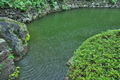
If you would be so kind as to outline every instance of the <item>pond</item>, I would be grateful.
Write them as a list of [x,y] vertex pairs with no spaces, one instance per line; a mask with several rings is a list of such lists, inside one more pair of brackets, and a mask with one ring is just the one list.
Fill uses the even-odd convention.
[[82,43],[84,41],[88,38],[92,36],[101,32],[102,31],[106,31],[110,29],[116,29],[120,28],[120,10],[118,9],[88,9],[80,8],[82,9],[78,9],[60,12],[50,14],[27,24],[28,28],[29,31],[31,36],[31,40],[29,42],[29,48],[28,52],[24,57],[24,58],[17,62],[16,65],[21,67],[21,72],[20,76],[18,80],[63,80],[63,79],[66,75],[68,68],[66,65],[66,62],[72,57],[74,52]]

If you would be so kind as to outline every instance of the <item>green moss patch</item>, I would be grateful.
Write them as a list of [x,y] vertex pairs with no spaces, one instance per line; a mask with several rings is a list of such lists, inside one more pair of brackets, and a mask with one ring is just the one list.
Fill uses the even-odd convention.
[[101,34],[98,34],[88,39],[75,51],[73,60],[73,64],[69,67],[69,71],[68,73],[70,80],[119,80],[120,78],[120,29],[118,30],[110,30],[106,32],[102,32]]

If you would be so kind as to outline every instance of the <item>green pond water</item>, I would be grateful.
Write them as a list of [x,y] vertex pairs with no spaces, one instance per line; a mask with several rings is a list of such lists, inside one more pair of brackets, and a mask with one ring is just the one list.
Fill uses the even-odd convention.
[[66,75],[68,68],[66,65],[66,62],[72,57],[74,52],[82,43],[84,41],[88,38],[92,36],[101,32],[102,31],[106,31],[110,29],[119,29],[120,27],[120,10],[118,9],[86,9],[82,8],[84,9],[78,9],[60,12],[50,14],[32,22],[27,24],[28,28],[29,31],[31,36],[31,40],[29,42],[29,48],[28,52],[24,57],[24,58],[17,62],[16,65],[21,67],[21,71],[20,76],[18,80],[62,80]]

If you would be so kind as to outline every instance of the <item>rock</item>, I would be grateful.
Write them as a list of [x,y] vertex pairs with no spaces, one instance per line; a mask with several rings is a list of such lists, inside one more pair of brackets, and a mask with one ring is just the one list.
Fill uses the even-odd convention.
[[15,58],[10,57],[11,53],[11,52],[15,55],[20,56],[15,59],[16,60],[17,60],[21,58],[27,51],[28,47],[27,46],[27,41],[28,41],[30,37],[26,27],[25,24],[15,21],[11,19],[0,17],[0,80],[7,80],[9,79],[9,75],[13,73],[14,72],[16,68],[15,67],[14,61],[13,59]]
[[31,19],[27,17],[28,18],[23,18],[23,21],[21,22],[27,22],[31,20]]
[[26,49],[27,43],[26,38],[27,38],[29,34],[27,30],[26,25],[23,23],[18,22],[8,18],[2,17],[0,17],[0,37],[5,39],[5,40],[8,44],[9,46],[12,50],[15,55],[19,56],[20,59],[26,52],[26,51],[27,47]]
[[69,77],[67,76],[62,80],[69,80]]
[[1,62],[6,59],[9,54],[10,56],[10,53],[8,49],[9,49],[9,48],[5,40],[1,38],[0,39],[0,62]]
[[11,74],[15,71],[15,67],[14,62],[12,58],[8,58],[6,59],[0,63],[1,67],[0,73],[1,72],[0,76],[0,80],[8,80],[10,74]]
[[11,53],[10,52],[8,49],[9,49],[9,48],[5,40],[1,38],[0,39],[0,80],[8,80],[10,74],[12,74],[14,72],[15,68],[13,59],[8,57]]
[[68,62],[67,61],[66,65],[69,66],[73,63],[73,58],[74,57],[70,58]]

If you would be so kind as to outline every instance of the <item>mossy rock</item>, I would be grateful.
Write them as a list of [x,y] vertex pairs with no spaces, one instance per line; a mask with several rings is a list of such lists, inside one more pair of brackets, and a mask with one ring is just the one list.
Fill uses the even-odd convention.
[[75,51],[72,65],[69,68],[68,77],[69,75],[69,80],[119,80],[120,78],[120,29],[116,30],[110,30],[106,32],[102,32],[101,34],[98,34],[88,39]]
[[4,17],[0,17],[0,38],[6,39],[5,40],[8,44],[10,48],[9,50],[16,56],[15,59],[17,60],[21,58],[22,58],[23,54],[24,56],[27,51],[27,49],[28,45],[27,47],[27,42],[30,38],[30,36],[26,26],[24,23],[21,23],[17,21]]

